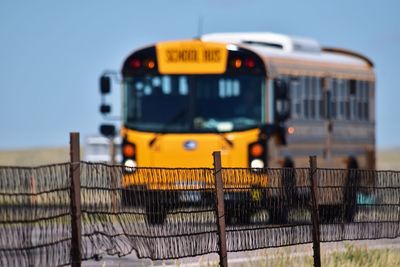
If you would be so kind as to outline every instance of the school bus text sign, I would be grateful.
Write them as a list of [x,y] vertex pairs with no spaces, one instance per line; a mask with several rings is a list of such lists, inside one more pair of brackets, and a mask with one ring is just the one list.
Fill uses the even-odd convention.
[[227,61],[227,50],[225,44],[203,42],[198,40],[194,41],[190,41],[170,42],[160,43],[156,45],[156,49],[159,72],[163,74],[220,74],[225,73]]

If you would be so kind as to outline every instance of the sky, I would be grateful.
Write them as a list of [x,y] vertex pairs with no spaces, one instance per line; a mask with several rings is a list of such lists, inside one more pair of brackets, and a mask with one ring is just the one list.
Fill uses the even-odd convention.
[[[400,75],[400,0],[375,1],[363,0],[337,0],[333,1],[313,0],[282,0],[278,1],[256,0],[172,0],[164,1],[147,0],[143,1],[127,0],[0,0],[0,151],[26,148],[67,146],[69,142],[69,132],[78,131],[82,138],[98,133],[99,125],[105,121],[99,113],[100,96],[98,85],[100,75],[106,70],[120,71],[123,61],[133,50],[158,41],[191,38],[198,35],[200,17],[202,22],[202,33],[225,32],[272,32],[314,38],[323,45],[346,48],[366,55],[375,63],[377,80],[376,126],[378,148],[400,147],[400,116],[396,109],[400,99],[400,89],[396,80]],[[114,108],[118,107],[119,98],[110,98]]]

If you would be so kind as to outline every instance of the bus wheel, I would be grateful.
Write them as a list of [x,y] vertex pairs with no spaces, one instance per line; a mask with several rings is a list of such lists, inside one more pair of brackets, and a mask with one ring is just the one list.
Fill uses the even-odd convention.
[[237,223],[237,224],[242,225],[246,225],[251,223],[251,217],[253,214],[254,213],[251,208],[247,207],[241,207],[240,211],[239,209],[239,215],[238,213],[236,217]]
[[344,208],[344,216],[345,222],[353,222],[355,214],[357,210],[356,203],[357,191],[360,183],[359,179],[358,164],[357,160],[353,157],[349,157],[348,161],[346,182],[344,190],[344,201],[345,199]]
[[251,217],[254,212],[252,208],[247,205],[242,205],[237,203],[236,205],[228,206],[225,207],[225,223],[228,225],[243,225],[250,224],[251,220]]
[[297,201],[297,194],[295,185],[296,185],[295,181],[295,177],[294,162],[290,157],[286,157],[283,164],[282,175],[282,184],[284,188],[285,205],[290,206],[286,208],[288,208],[291,206],[298,204]]
[[281,206],[277,206],[273,208],[269,209],[269,220],[271,224],[286,224],[288,221],[288,210],[287,206],[283,205]]
[[144,203],[146,203],[146,199],[147,195],[143,192],[145,192],[145,188],[136,186],[132,186],[125,188],[121,189],[121,203],[122,207],[134,207],[143,206]]
[[297,202],[297,197],[295,185],[295,180],[294,161],[289,157],[285,157],[284,161],[282,165],[281,180],[281,185],[280,196],[276,200],[272,202],[272,205],[269,210],[270,222],[273,224],[284,224],[288,222],[288,215],[290,207],[294,206]]
[[319,217],[320,223],[327,224],[331,223],[340,222],[341,214],[342,214],[342,210],[340,205],[319,205],[318,210],[319,208]]
[[127,189],[122,189],[121,192],[121,205],[124,207],[129,207],[133,205],[133,195],[131,190]]
[[163,224],[167,216],[168,204],[164,202],[169,199],[168,196],[168,192],[166,191],[147,191],[146,196],[144,200],[144,204],[146,217],[148,224],[153,225],[159,225]]
[[161,206],[157,206],[149,207],[151,206],[146,206],[146,219],[149,225],[162,225],[165,221],[167,214],[166,210],[162,207]]

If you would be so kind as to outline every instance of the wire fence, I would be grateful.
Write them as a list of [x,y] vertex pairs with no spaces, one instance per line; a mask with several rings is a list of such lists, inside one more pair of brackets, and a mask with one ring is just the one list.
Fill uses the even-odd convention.
[[[72,235],[71,204],[71,164],[80,168],[80,197],[81,259],[86,260],[108,255],[122,256],[135,252],[139,258],[170,259],[220,252],[215,179],[215,170],[206,168],[190,169],[143,168],[129,168],[122,166],[80,162],[30,168],[10,167],[0,167],[0,266],[61,266],[71,264]],[[313,242],[313,214],[318,216],[321,242],[368,239],[395,238],[400,236],[400,172],[327,169],[317,169],[315,174],[316,192],[312,186],[312,175],[309,168],[263,169],[232,169],[223,168],[221,172],[223,185],[224,213],[227,251],[238,251],[303,244]],[[311,201],[314,193],[316,204]]]
[[71,238],[69,180],[69,164],[56,165],[33,168],[7,167],[0,167],[0,266],[57,266],[66,264],[70,262]]

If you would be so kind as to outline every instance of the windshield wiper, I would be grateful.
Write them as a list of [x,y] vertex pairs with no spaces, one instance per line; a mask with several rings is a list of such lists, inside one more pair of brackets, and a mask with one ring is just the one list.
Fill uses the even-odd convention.
[[[149,147],[152,147],[158,139],[161,136],[167,133],[167,130],[170,125],[175,122],[187,113],[188,109],[187,105],[180,110],[169,120],[164,124],[160,132],[155,135],[148,143]],[[219,135],[230,147],[234,147],[234,143],[226,137],[224,133],[220,132],[216,129],[213,129],[215,130],[210,132]]]
[[215,129],[216,130],[211,133],[214,133],[220,136],[231,148],[234,147],[234,143],[226,137],[224,133],[220,132],[219,131]]
[[169,120],[162,126],[161,131],[154,136],[148,143],[149,147],[152,147],[159,137],[165,134],[167,130],[170,125],[178,120],[184,115],[187,113],[188,107],[186,106],[181,109]]

